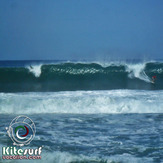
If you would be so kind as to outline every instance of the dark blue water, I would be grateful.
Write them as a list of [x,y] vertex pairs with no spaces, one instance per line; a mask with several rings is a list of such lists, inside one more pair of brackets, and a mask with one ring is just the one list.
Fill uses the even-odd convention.
[[[37,127],[36,137],[30,145],[32,147],[40,146],[44,145],[42,153],[42,162],[52,162],[56,163],[67,162],[75,162],[84,163],[82,162],[90,163],[113,162],[117,163],[121,162],[126,163],[154,163],[163,162],[163,114],[93,114],[89,115],[85,114],[39,114],[35,115],[30,115],[34,122]],[[0,115],[1,123],[1,135],[0,133],[1,146],[12,145],[10,138],[6,134],[4,127],[9,124],[10,120],[14,118],[14,115]]]
[[[14,146],[8,135],[6,130],[13,118],[19,115],[25,115],[31,118],[35,124],[36,128],[36,134],[33,141],[28,145],[21,148],[35,148],[43,146],[42,155],[42,160],[5,161],[0,157],[0,162],[27,162],[31,163],[35,162],[62,163],[159,163],[163,162],[163,74],[163,65],[162,61],[156,62],[116,62],[112,63],[82,62],[48,61],[0,61],[0,154],[3,146]],[[157,77],[155,84],[151,83],[151,77],[155,74]]]

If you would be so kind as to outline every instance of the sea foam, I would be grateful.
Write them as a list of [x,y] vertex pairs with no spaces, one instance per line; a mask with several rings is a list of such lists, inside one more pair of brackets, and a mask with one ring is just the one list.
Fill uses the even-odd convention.
[[58,113],[79,114],[83,114],[114,113],[163,113],[163,91],[149,91],[127,90],[112,90],[108,91],[67,91],[63,92],[43,93],[0,93],[0,113],[26,114],[45,113]]

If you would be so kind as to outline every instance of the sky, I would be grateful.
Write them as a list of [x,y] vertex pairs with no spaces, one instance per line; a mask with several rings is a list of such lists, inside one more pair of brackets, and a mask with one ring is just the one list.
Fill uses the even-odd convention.
[[92,60],[123,59],[163,59],[163,0],[38,0],[0,0],[0,60]]

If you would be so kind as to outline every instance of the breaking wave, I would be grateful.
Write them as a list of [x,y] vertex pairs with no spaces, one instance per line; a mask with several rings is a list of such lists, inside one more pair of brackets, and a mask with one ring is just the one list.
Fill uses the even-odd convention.
[[110,113],[163,113],[163,91],[150,91],[128,90],[112,90],[108,91],[71,91],[47,93],[6,93],[0,93],[0,113],[9,114],[25,114],[57,113],[80,114],[87,114]]
[[[0,67],[0,92],[26,92],[63,91],[86,90],[99,90],[122,89],[135,89],[152,90],[156,90],[163,89],[163,62],[152,62],[132,64],[126,63],[121,63],[117,64],[115,63],[111,63],[105,66],[98,63],[75,63],[69,62],[71,63],[46,64],[33,65],[22,67]],[[157,76],[157,79],[154,85],[151,83],[151,79],[153,75]]]

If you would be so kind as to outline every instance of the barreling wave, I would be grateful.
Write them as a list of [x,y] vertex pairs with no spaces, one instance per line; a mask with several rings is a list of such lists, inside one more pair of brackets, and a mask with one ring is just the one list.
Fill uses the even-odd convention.
[[[0,92],[28,92],[59,91],[63,91],[86,90],[99,90],[122,89],[135,89],[152,90],[156,90],[163,89],[163,62],[148,62],[146,63],[140,63],[134,64],[124,63],[119,64],[111,63],[106,66],[102,66],[101,64],[95,63],[68,63],[48,64],[32,65],[24,67],[0,67]],[[157,76],[157,79],[154,85],[151,82],[151,76]]]

